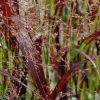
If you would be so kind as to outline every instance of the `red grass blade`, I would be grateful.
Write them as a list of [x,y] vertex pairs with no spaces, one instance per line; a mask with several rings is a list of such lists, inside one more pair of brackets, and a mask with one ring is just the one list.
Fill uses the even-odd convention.
[[64,74],[66,75],[63,75],[63,76],[60,81],[59,81],[57,85],[53,91],[51,95],[52,100],[56,100],[55,99],[57,96],[62,90],[63,85],[68,83],[68,81],[71,76],[71,74],[75,74],[78,70],[77,67],[73,67],[72,71],[68,71]]
[[96,31],[89,36],[82,41],[89,41],[90,42],[96,39],[100,36],[100,31]]

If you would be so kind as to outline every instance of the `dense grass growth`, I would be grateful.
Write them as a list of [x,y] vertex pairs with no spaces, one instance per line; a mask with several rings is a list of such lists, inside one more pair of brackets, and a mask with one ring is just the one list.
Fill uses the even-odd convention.
[[0,0],[0,100],[100,100],[100,1],[98,0]]

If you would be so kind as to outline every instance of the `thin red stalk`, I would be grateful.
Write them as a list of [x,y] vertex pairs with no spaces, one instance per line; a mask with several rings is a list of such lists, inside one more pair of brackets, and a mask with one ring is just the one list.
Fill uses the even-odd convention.
[[[55,0],[55,5],[57,6],[55,7],[55,15],[57,15],[57,16],[61,16],[62,13],[62,10],[64,6],[65,1],[64,0],[60,0],[59,3],[57,4],[57,1]],[[57,4],[57,5],[56,4]]]
[[[8,27],[10,26],[10,22],[12,22],[10,20],[11,14],[12,16],[10,8],[8,4],[8,0],[0,0],[0,4],[2,7],[3,15],[6,27],[7,28],[5,32],[5,39],[7,39],[9,38],[9,31]],[[6,41],[7,41],[8,40],[6,40]]]

